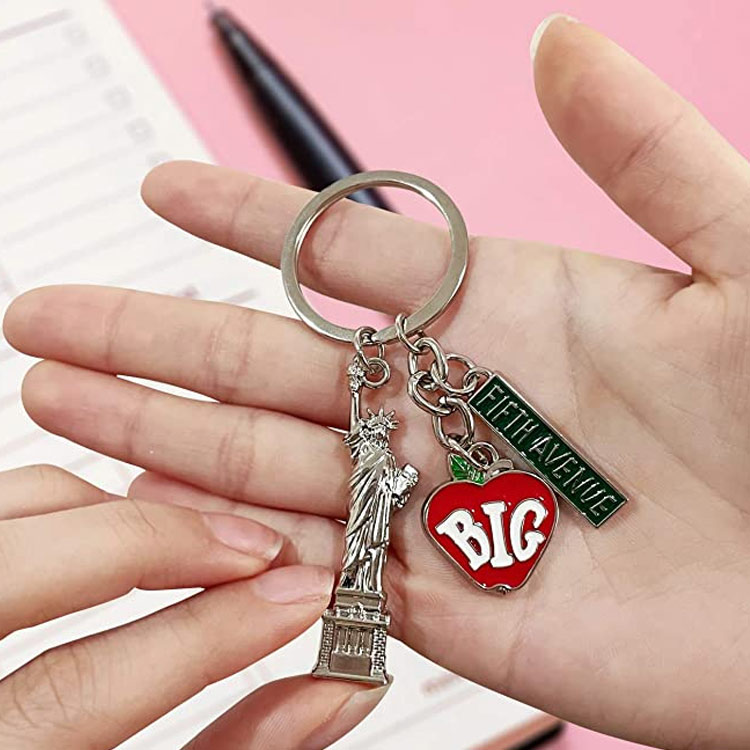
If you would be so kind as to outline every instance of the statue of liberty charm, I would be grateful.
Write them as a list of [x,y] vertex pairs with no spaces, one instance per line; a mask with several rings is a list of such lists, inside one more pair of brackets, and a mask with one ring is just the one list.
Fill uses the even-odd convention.
[[344,441],[350,450],[353,462],[350,484],[349,514],[345,534],[345,549],[340,576],[332,605],[324,614],[320,652],[313,674],[320,677],[342,678],[379,684],[387,683],[385,647],[389,617],[385,606],[386,598],[383,588],[383,573],[387,555],[391,514],[404,506],[418,480],[418,471],[409,464],[399,467],[389,445],[389,435],[398,425],[393,412],[385,413],[383,408],[374,413],[368,409],[365,416],[361,411],[361,391],[364,385],[374,387],[367,379],[367,370],[359,353],[348,368],[351,397],[350,427]]
[[[313,676],[382,684],[391,681],[386,669],[386,641],[390,617],[387,610],[383,579],[388,549],[392,513],[404,506],[418,480],[418,471],[409,464],[399,465],[389,445],[390,434],[398,425],[393,412],[362,410],[362,388],[378,389],[390,379],[390,368],[384,357],[386,344],[396,342],[401,335],[414,333],[438,318],[459,290],[467,265],[469,236],[460,212],[445,191],[423,178],[406,173],[385,170],[354,175],[338,181],[314,196],[300,211],[286,235],[280,263],[285,292],[291,305],[302,321],[314,331],[334,340],[353,344],[356,353],[347,371],[351,399],[349,429],[343,441],[350,451],[353,464],[349,486],[349,512],[345,530],[345,547],[340,575],[329,607],[324,614],[320,649]],[[303,294],[299,277],[299,257],[305,238],[316,220],[334,203],[360,189],[363,185],[402,187],[419,194],[436,207],[448,222],[451,238],[451,258],[444,278],[436,291],[397,331],[395,324],[378,331],[367,327],[351,329],[333,323],[315,311]],[[376,356],[367,356],[365,349],[376,348]]]

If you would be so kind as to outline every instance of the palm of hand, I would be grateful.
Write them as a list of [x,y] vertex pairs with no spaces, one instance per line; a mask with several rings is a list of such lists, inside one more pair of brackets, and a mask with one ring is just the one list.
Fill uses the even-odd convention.
[[[401,393],[383,393],[403,424],[393,438],[396,454],[420,467],[421,478],[410,502],[395,516],[386,582],[397,636],[451,670],[579,723],[649,743],[679,747],[745,747],[749,739],[734,698],[747,692],[745,670],[734,668],[750,650],[746,602],[750,590],[746,544],[747,356],[747,256],[741,251],[750,229],[737,210],[750,195],[748,167],[695,112],[619,49],[583,26],[558,21],[548,28],[535,62],[539,98],[552,127],[567,149],[629,214],[694,267],[693,278],[609,259],[505,240],[477,239],[462,295],[431,332],[444,346],[508,376],[630,496],[632,502],[597,530],[564,505],[555,538],[527,587],[502,598],[475,591],[434,549],[421,531],[419,499],[446,478],[445,453],[435,445],[428,419]],[[342,529],[328,518],[344,515],[348,461],[337,437],[315,423],[344,427],[349,396],[342,373],[352,352],[313,336],[292,323],[211,304],[102,290],[49,290],[31,294],[11,307],[5,328],[13,344],[32,354],[110,373],[137,375],[197,390],[224,403],[198,405],[92,372],[46,363],[31,373],[25,388],[27,408],[40,425],[171,479],[148,475],[132,489],[142,497],[235,509],[277,526],[294,539],[299,558],[336,565]],[[332,295],[392,313],[415,307],[441,274],[443,233],[398,217],[340,203],[306,248],[306,282]],[[157,169],[143,189],[152,208],[196,234],[275,264],[285,229],[307,195],[215,168],[178,164]],[[273,363],[303,361],[308,365],[291,390],[254,366],[264,358]],[[267,445],[285,439],[294,464],[282,471]],[[395,372],[406,372],[401,354],[390,356]],[[341,272],[356,252],[357,272]]]
[[[742,674],[730,677],[739,652],[748,647],[746,596],[750,591],[746,535],[746,486],[747,414],[739,411],[744,360],[737,350],[747,345],[726,333],[743,325],[744,309],[717,299],[723,292],[688,286],[683,275],[658,272],[623,262],[519,243],[484,238],[476,243],[465,300],[437,337],[449,348],[468,353],[480,364],[503,373],[536,397],[536,404],[555,419],[600,468],[628,490],[630,503],[597,531],[564,502],[560,521],[548,551],[525,589],[498,598],[475,590],[439,559],[420,530],[420,506],[411,504],[406,521],[394,525],[393,554],[403,567],[391,567],[388,586],[399,594],[393,609],[399,635],[434,660],[495,689],[548,706],[574,721],[589,722],[592,710],[606,717],[609,730],[632,736],[632,720],[647,703],[651,724],[640,718],[649,742],[688,742],[717,718],[717,706],[705,696],[729,695],[741,688]],[[422,471],[422,491],[446,480],[444,453],[436,447],[425,414],[412,419],[414,405],[406,402],[398,409],[409,418],[408,457],[416,456]],[[674,705],[692,706],[690,723],[672,709]],[[503,279],[504,301],[498,306],[496,279]],[[722,719],[729,726],[734,716],[730,707]]]

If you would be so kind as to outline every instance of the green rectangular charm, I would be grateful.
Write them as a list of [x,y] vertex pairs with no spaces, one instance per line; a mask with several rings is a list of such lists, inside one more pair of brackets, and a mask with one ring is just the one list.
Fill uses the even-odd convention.
[[578,510],[593,526],[600,526],[627,502],[627,498],[599,473],[511,386],[500,375],[495,374],[469,399],[468,404],[510,448],[546,480],[558,493]]

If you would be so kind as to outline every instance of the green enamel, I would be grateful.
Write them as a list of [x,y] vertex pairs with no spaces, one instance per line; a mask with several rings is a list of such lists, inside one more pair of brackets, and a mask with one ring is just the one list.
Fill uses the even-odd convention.
[[468,481],[480,485],[484,483],[486,478],[485,473],[477,469],[473,466],[464,458],[454,454],[450,454],[449,459],[450,471],[455,481]]
[[600,526],[628,500],[549,424],[517,391],[498,375],[493,375],[468,401],[470,408],[519,456],[596,527]]

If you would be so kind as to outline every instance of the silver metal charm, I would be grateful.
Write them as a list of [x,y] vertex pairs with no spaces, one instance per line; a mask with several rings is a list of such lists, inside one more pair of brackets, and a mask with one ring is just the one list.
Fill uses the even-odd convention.
[[[349,514],[345,534],[345,549],[340,576],[332,605],[323,615],[323,627],[319,657],[313,674],[320,677],[341,678],[384,685],[390,679],[386,671],[386,638],[390,617],[386,609],[386,597],[383,587],[383,574],[389,543],[391,514],[404,506],[418,480],[418,471],[408,463],[400,468],[389,446],[389,435],[398,425],[394,413],[362,411],[361,398],[362,387],[380,387],[387,379],[388,369],[381,356],[363,360],[360,346],[347,371],[351,396],[350,426],[344,441],[350,450],[353,462],[350,484]],[[381,369],[383,374],[375,381],[368,380],[368,370]]]
[[[418,479],[418,471],[408,464],[399,466],[389,446],[389,434],[398,426],[393,413],[362,411],[361,398],[362,388],[379,388],[389,380],[390,369],[384,357],[384,345],[399,337],[394,324],[376,332],[370,328],[350,329],[329,322],[315,311],[303,296],[298,276],[298,261],[305,237],[316,219],[335,202],[364,187],[381,186],[401,187],[417,193],[438,208],[447,221],[451,239],[451,257],[444,279],[432,297],[419,309],[401,322],[401,329],[408,335],[435,320],[453,299],[464,277],[468,256],[468,233],[459,210],[447,194],[428,180],[409,173],[384,170],[353,175],[333,184],[312,198],[296,218],[285,239],[280,263],[286,296],[302,321],[315,331],[333,339],[353,343],[356,353],[348,372],[351,401],[350,428],[345,440],[353,460],[349,514],[346,529],[346,546],[341,573],[331,606],[324,614],[321,647],[313,675],[382,684],[389,680],[385,666],[385,647],[389,616],[382,584],[389,540],[391,514],[405,504]],[[377,355],[367,357],[364,348],[377,346]]]

